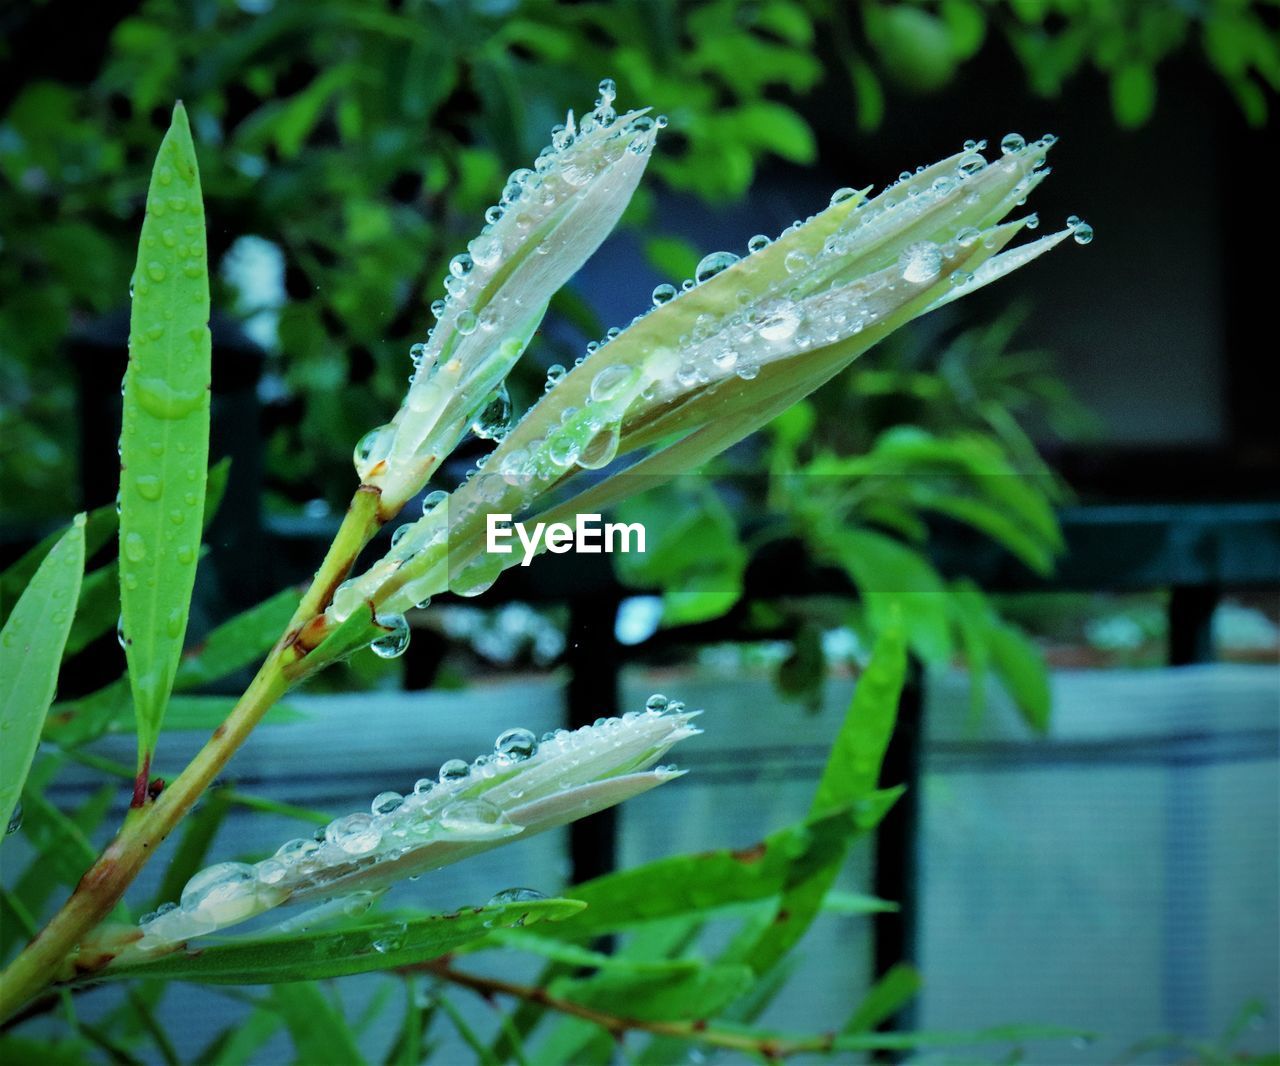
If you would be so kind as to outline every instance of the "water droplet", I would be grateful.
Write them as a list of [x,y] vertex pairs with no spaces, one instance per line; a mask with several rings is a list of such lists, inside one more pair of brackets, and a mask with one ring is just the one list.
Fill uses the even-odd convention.
[[544,387],[544,391],[550,391],[558,381],[559,381],[566,375],[566,370],[564,366],[560,364],[553,364],[548,368],[546,382]]
[[802,271],[810,265],[811,261],[809,256],[802,252],[796,250],[788,253],[784,259],[784,267],[789,274],[794,274]]
[[930,281],[937,277],[942,268],[943,258],[938,245],[930,241],[921,241],[908,246],[899,257],[898,264],[904,280],[914,283],[921,283]]
[[154,501],[160,497],[162,489],[162,481],[157,475],[141,475],[134,480],[140,496],[147,500]]
[[612,422],[600,428],[578,451],[573,461],[581,468],[591,470],[601,469],[609,465],[616,458],[620,443],[621,426],[619,422]]
[[455,322],[455,327],[460,335],[464,336],[468,336],[474,333],[478,326],[478,319],[474,312],[468,310],[464,310],[459,313]]
[[281,845],[277,850],[274,857],[278,860],[287,864],[295,863],[307,858],[319,850],[319,844],[314,840],[295,838]]
[[404,798],[400,793],[393,791],[386,791],[377,795],[371,802],[371,812],[375,815],[385,815],[393,812],[403,805]]
[[608,402],[621,394],[633,378],[633,372],[629,367],[618,364],[602,369],[591,382],[590,395],[593,402],[602,403]]
[[237,901],[251,903],[246,897],[256,878],[253,867],[240,862],[223,862],[208,867],[195,874],[185,885],[181,894],[181,906],[184,911],[201,912],[224,919],[231,919],[240,908],[236,906]]
[[[786,340],[794,334],[799,324],[799,317],[797,311],[789,305],[784,305],[775,309],[764,317],[758,328],[758,335],[765,340],[772,342]],[[738,371],[741,378],[744,367]]]
[[485,267],[495,264],[500,258],[502,251],[502,243],[500,239],[492,234],[482,234],[469,243],[468,247],[474,263]]
[[670,702],[668,698],[664,695],[656,692],[647,699],[645,706],[647,711],[663,712],[667,710]]
[[163,263],[156,261],[150,261],[147,266],[147,272],[149,277],[156,282],[160,282],[164,280],[166,276],[166,269]]
[[456,801],[445,806],[440,814],[439,825],[447,831],[457,833],[484,833],[504,827],[509,821],[504,813],[495,805],[487,800],[475,799]]
[[448,268],[451,275],[455,278],[461,279],[466,277],[470,273],[474,266],[474,262],[470,254],[464,252],[453,257],[450,261]]
[[389,453],[395,437],[395,428],[389,424],[374,428],[365,434],[358,442],[353,453],[353,461],[357,474],[362,478],[371,475],[379,465],[383,463]]
[[450,759],[441,765],[438,778],[441,785],[465,779],[470,774],[470,766],[462,759]]
[[389,615],[377,618],[378,625],[389,631],[372,642],[370,647],[374,654],[383,659],[390,659],[398,657],[404,653],[410,641],[410,628],[403,614]]
[[1003,154],[1010,154],[1018,152],[1025,148],[1026,143],[1024,137],[1017,133],[1009,133],[1002,138],[1000,147]]
[[15,807],[8,821],[6,831],[6,835],[12,834],[18,831],[22,824],[23,818],[23,808],[20,801]]
[[180,419],[203,407],[208,402],[208,389],[178,390],[161,378],[137,378],[136,385],[138,398],[143,409],[154,417],[166,420]]
[[734,253],[726,251],[721,251],[708,254],[697,264],[694,277],[696,284],[702,284],[709,280],[739,261],[740,257]]
[[1094,231],[1092,226],[1073,214],[1067,218],[1067,225],[1072,231],[1073,238],[1077,244],[1085,245],[1091,242],[1094,236]]
[[541,901],[548,898],[546,894],[533,889],[521,887],[512,887],[494,894],[485,906],[501,906],[516,903]]
[[506,435],[510,428],[512,416],[512,401],[504,382],[492,395],[471,426],[472,433],[483,439],[499,440]]
[[125,539],[125,555],[128,560],[135,563],[141,563],[146,557],[147,551],[145,539],[138,532],[130,532]]
[[1031,230],[1038,228],[1039,222],[1038,214],[1033,212],[1024,218],[1024,225],[1026,229]]
[[654,288],[652,295],[652,301],[655,306],[660,306],[668,302],[677,295],[677,289],[672,285],[667,283],[663,283]]
[[537,742],[534,734],[529,730],[522,728],[512,728],[501,734],[496,740],[494,749],[496,755],[508,762],[515,762],[527,759],[534,755],[537,750]]
[[260,883],[271,886],[277,884],[284,879],[288,872],[288,868],[285,863],[274,858],[270,858],[254,864],[255,876]]
[[360,855],[367,854],[375,850],[381,842],[382,832],[373,821],[371,815],[360,813],[353,813],[334,820],[325,828],[325,840],[351,855]]
[[833,192],[830,198],[830,204],[834,206],[838,204],[843,203],[857,196],[857,190],[850,187],[843,187]]

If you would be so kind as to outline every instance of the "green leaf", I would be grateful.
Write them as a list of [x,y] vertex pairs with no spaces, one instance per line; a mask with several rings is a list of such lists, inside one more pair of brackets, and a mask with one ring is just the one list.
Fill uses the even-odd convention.
[[831,749],[811,805],[810,817],[821,816],[871,795],[876,787],[884,757],[895,725],[907,667],[907,659],[901,627],[891,626],[878,639],[871,659],[858,681],[844,721]]
[[[901,623],[891,623],[878,639],[870,662],[856,685],[853,698],[830,753],[811,805],[810,817],[821,817],[866,801],[874,795],[883,760],[894,727],[907,667],[906,647]],[[792,883],[779,901],[771,920],[757,932],[748,925],[747,934],[730,949],[729,959],[749,965],[756,974],[764,974],[778,964],[804,934],[821,911],[842,866],[852,839],[846,839],[844,846],[802,880]]]
[[197,1058],[197,1066],[251,1066],[258,1058],[259,1049],[271,1038],[284,1021],[276,1011],[261,1007],[257,1007],[234,1026],[223,1030]]
[[[72,527],[68,526],[49,534],[0,574],[0,622],[7,619],[14,602],[29,582],[42,561]],[[85,558],[90,561],[112,538],[116,530],[118,518],[112,503],[87,513],[84,524]]]
[[677,284],[684,279],[693,277],[701,256],[697,249],[688,241],[682,238],[666,235],[656,235],[644,241],[644,252],[651,265],[660,273]]
[[565,978],[552,983],[549,990],[553,995],[609,1013],[647,1021],[663,1021],[704,1017],[716,1013],[751,987],[753,974],[749,967],[741,965],[686,965],[682,967],[673,966],[660,971],[630,973],[607,971],[582,979]]
[[849,574],[866,606],[871,627],[879,634],[895,623],[905,626],[913,650],[928,663],[944,662],[950,657],[951,645],[946,589],[942,579],[921,553],[898,541],[870,530],[848,527],[830,531],[827,538],[828,546]]
[[115,626],[119,616],[119,581],[118,570],[115,565],[106,565],[85,575],[81,588],[75,618],[64,651],[65,658],[74,655]]
[[316,984],[307,982],[280,985],[273,989],[268,1003],[283,1017],[298,1056],[298,1061],[304,1063],[341,1063],[356,1066],[365,1062],[356,1044],[355,1037],[341,1013]]
[[83,574],[85,554],[85,517],[82,513],[43,560],[0,633],[0,780],[0,825],[7,825],[21,794],[43,729],[46,715],[54,696],[62,654],[70,629]]
[[849,840],[877,825],[901,790],[873,793],[865,801],[812,821],[784,828],[751,847],[672,857],[611,874],[575,887],[574,894],[588,909],[562,923],[556,935],[578,939],[679,915],[703,913],[730,904],[759,899],[785,891],[841,855]]
[[179,665],[174,683],[175,690],[192,688],[217,680],[241,668],[252,664],[267,652],[282,633],[298,603],[299,595],[297,589],[286,589],[215,628],[199,646],[188,652]]
[[905,963],[901,963],[894,966],[871,987],[842,1031],[847,1034],[870,1031],[893,1016],[915,997],[923,985],[923,979],[915,968]]
[[125,376],[121,445],[120,534],[121,615],[130,682],[138,723],[138,766],[143,769],[150,761],[182,649],[199,552],[207,481],[210,370],[209,295],[203,207],[196,160],[185,110],[178,103],[153,170],[134,277],[129,366]]
[[1027,722],[1040,733],[1048,729],[1052,700],[1047,667],[1043,658],[1033,643],[1013,625],[994,621],[988,633],[988,645],[993,668]]
[[231,941],[207,947],[191,955],[181,951],[150,962],[130,962],[113,965],[95,975],[98,979],[153,977],[216,984],[263,984],[326,978],[391,969],[434,959],[485,937],[492,928],[561,920],[577,913],[585,905],[575,900],[553,899],[464,909],[454,914],[433,915],[408,921],[373,921],[334,931],[318,931]]
[[1132,62],[1123,65],[1112,74],[1110,86],[1113,113],[1118,124],[1127,128],[1141,126],[1149,119],[1154,110],[1156,99],[1156,83],[1154,73],[1150,66],[1144,63]]

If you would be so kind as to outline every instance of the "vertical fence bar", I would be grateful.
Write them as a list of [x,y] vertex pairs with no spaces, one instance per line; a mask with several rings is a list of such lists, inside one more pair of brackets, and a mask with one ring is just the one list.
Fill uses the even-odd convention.
[[[620,649],[615,638],[616,600],[610,597],[591,597],[571,601],[565,662],[570,671],[567,689],[567,726],[572,729],[591,724],[597,718],[617,715],[619,711]],[[618,816],[617,808],[610,808],[575,822],[569,826],[569,847],[573,882],[578,883],[611,871],[616,867]]]
[[[873,894],[899,904],[898,913],[877,915],[872,925],[873,976],[877,981],[899,962],[917,963],[918,905],[918,858],[921,817],[921,780],[924,694],[923,675],[919,662],[912,658],[901,698],[895,730],[886,752],[881,779],[883,786],[906,785],[905,793],[884,818],[874,837]],[[911,1004],[878,1028],[890,1030],[911,1030],[915,1024],[915,1008]],[[890,1052],[876,1061],[898,1061],[902,1056]]]

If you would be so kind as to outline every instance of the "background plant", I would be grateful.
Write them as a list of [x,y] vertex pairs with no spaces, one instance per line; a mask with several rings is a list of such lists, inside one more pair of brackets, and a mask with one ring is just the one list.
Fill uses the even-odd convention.
[[[76,749],[111,722],[86,707],[66,708],[46,722],[61,658],[70,632],[91,519],[83,515],[47,550],[39,545],[17,568],[36,571],[11,612],[1,641],[7,662],[3,729],[14,741],[13,783],[4,798],[12,809],[31,754],[46,733],[57,749],[135,782],[125,824],[62,907],[4,974],[4,1011],[11,1018],[53,981],[66,986],[119,976],[165,976],[218,982],[288,981],[428,963],[438,979],[487,992],[500,992],[582,1019],[613,1033],[639,1029],[666,1038],[774,1055],[883,1046],[884,1038],[862,1035],[868,1019],[855,1017],[841,1036],[802,1037],[708,1025],[778,962],[822,908],[851,837],[875,826],[897,794],[875,790],[905,669],[905,645],[894,610],[884,619],[878,652],[860,686],[806,824],[756,848],[628,871],[583,888],[586,899],[559,903],[509,895],[471,913],[440,917],[380,918],[335,930],[289,929],[285,934],[172,958],[172,951],[203,929],[169,923],[167,912],[136,926],[119,921],[121,896],[146,861],[289,686],[377,636],[403,649],[402,624],[377,613],[419,579],[417,555],[430,556],[431,509],[355,586],[373,610],[329,613],[340,605],[340,583],[379,524],[413,496],[433,469],[406,468],[411,480],[385,496],[376,489],[384,473],[390,486],[404,471],[377,456],[383,430],[355,452],[362,484],[315,578],[264,663],[196,758],[170,783],[151,774],[180,662],[205,510],[210,360],[202,195],[187,117],[180,104],[154,167],[135,272],[129,364],[125,379],[118,522],[109,510],[91,516],[99,543],[118,525],[122,641],[138,752],[136,773]],[[1066,229],[1001,256],[1026,221],[1000,222],[1044,175],[1038,171],[1050,141],[1005,145],[1004,158],[989,170],[972,148],[906,179],[874,201],[844,190],[828,208],[747,259],[719,257],[699,271],[699,288],[666,303],[613,342],[614,348],[553,384],[497,450],[494,466],[510,482],[509,459],[532,465],[533,488],[521,491],[526,506],[579,467],[600,467],[620,451],[672,436],[638,464],[697,465],[833,375],[876,339],[936,304],[1003,275],[1073,234],[1087,241],[1088,228],[1074,219]],[[664,697],[653,697],[645,716],[596,725],[572,738],[499,737],[494,759],[440,769],[440,789],[455,791],[428,825],[477,844],[522,826],[520,810],[576,798],[566,788],[604,788],[601,802],[617,802],[634,777],[684,734],[688,716]],[[441,956],[485,939],[492,926],[579,915],[577,936],[613,931],[612,901],[625,925],[704,912],[731,903],[778,895],[776,917],[751,924],[720,964],[644,967],[623,979],[590,978],[584,994],[573,982],[545,981],[533,989],[455,971]],[[325,830],[325,844],[290,843],[257,867],[220,863],[186,880],[181,919],[220,928],[278,904],[285,884],[300,896],[309,887],[364,885],[377,869],[362,864],[379,846],[379,820],[410,804],[397,793],[373,799],[373,812],[334,820]],[[595,113],[582,118],[576,142],[565,142],[537,170],[513,181],[502,203],[516,213],[515,232],[525,242],[580,259],[591,244],[551,245],[536,213],[562,210],[551,191],[567,187],[567,207],[598,211],[593,192],[652,147],[654,122],[614,116],[612,83],[603,81]],[[228,624],[188,659],[198,680],[258,657],[260,624],[280,606],[270,603]],[[462,344],[417,369],[431,377],[453,374],[464,411],[483,409],[483,394],[466,395],[468,360],[483,370],[493,353]],[[48,877],[40,859],[5,902],[19,926],[34,931]],[[456,300],[500,299],[527,284],[518,268],[449,289]],[[705,317],[710,346],[681,349],[697,374],[688,379],[667,335]],[[76,840],[39,792],[60,758],[40,760],[27,801]],[[449,417],[424,423],[430,455],[452,446],[460,427]],[[465,302],[441,315],[441,328],[466,337],[477,327]],[[744,329],[753,342],[718,379],[706,376]],[[571,820],[598,802],[541,808],[531,823]],[[415,403],[415,382],[396,430],[404,434],[432,410]],[[569,948],[547,948],[550,957],[605,969],[614,964]],[[467,484],[457,494],[457,526],[466,535],[478,505],[467,507]],[[602,430],[613,433],[605,462],[596,463],[592,444]],[[624,745],[638,730],[671,729],[631,750]],[[175,929],[158,937],[162,958],[145,955],[154,928]],[[289,881],[288,860],[322,864]],[[546,766],[548,796],[524,783]],[[199,863],[200,836],[176,867]],[[462,592],[473,591],[466,558],[459,564]],[[147,1026],[163,1053],[169,1050],[156,1023]],[[596,163],[601,135],[616,149]],[[590,487],[572,503],[599,493],[609,481]],[[402,862],[405,850],[387,852],[387,863]],[[569,459],[558,457],[565,442],[577,445]],[[1009,1030],[975,1039],[1012,1039]]]
[[[903,122],[915,104],[899,95],[939,93],[984,55],[1012,50],[1033,94],[1051,96],[1099,74],[1109,81],[1118,122],[1140,124],[1159,106],[1160,68],[1188,56],[1207,63],[1255,125],[1263,121],[1277,84],[1277,45],[1266,3],[1197,4],[957,1],[852,5],[815,0],[550,4],[450,2],[282,4],[150,1],[74,12],[83,33],[46,51],[67,4],[14,5],[4,16],[5,77],[0,89],[0,229],[7,248],[0,274],[0,346],[4,402],[0,410],[0,493],[10,518],[48,520],[75,507],[73,384],[51,358],[72,326],[123,306],[154,140],[175,97],[186,101],[200,136],[206,197],[221,225],[209,237],[215,306],[247,318],[273,351],[263,395],[271,401],[271,481],[285,501],[295,503],[333,492],[347,455],[332,443],[355,436],[400,394],[402,352],[421,337],[438,279],[499,177],[531,156],[575,87],[609,69],[674,122],[680,132],[654,170],[661,184],[714,202],[742,196],[770,158],[810,164],[817,149],[810,102],[850,94],[862,130]],[[699,254],[663,232],[651,194],[643,194],[631,211],[655,265],[673,277],[688,276]],[[569,293],[555,307],[589,339],[603,330]]]

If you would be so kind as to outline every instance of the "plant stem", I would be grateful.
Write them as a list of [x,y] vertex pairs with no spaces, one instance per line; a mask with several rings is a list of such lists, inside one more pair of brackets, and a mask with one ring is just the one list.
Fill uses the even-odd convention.
[[829,1053],[834,1047],[835,1034],[788,1038],[764,1037],[742,1032],[712,1028],[704,1021],[650,1021],[613,1015],[551,994],[542,988],[455,970],[443,959],[408,968],[419,970],[473,991],[486,998],[496,995],[506,995],[596,1024],[615,1036],[634,1030],[762,1056],[768,1059],[779,1059],[801,1053]]
[[[10,1016],[62,974],[64,963],[87,934],[108,916],[152,854],[194,805],[267,712],[290,686],[283,669],[286,660],[299,654],[292,644],[300,626],[323,610],[380,524],[378,491],[362,486],[356,493],[339,530],[288,628],[231,712],[189,764],[153,802],[130,813],[119,833],[80,881],[72,895],[44,929],[16,957],[0,979],[0,1021]],[[93,959],[70,960],[74,969],[93,971],[111,960],[96,954]]]

